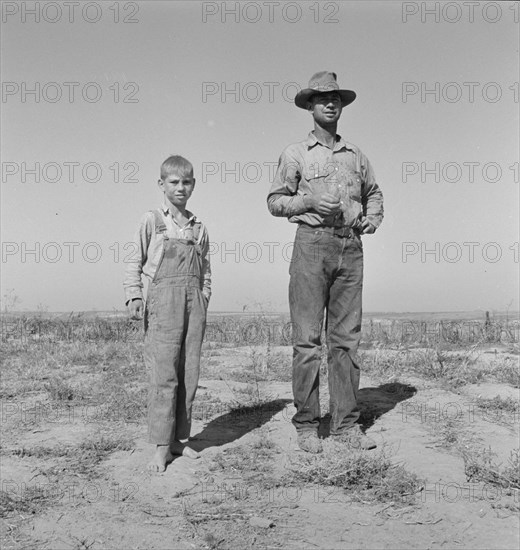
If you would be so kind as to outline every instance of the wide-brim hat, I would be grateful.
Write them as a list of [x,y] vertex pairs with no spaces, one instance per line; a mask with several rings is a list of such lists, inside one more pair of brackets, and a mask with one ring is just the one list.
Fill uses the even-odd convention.
[[337,77],[336,73],[326,71],[322,71],[314,74],[310,79],[308,87],[299,91],[295,96],[294,101],[297,106],[303,109],[307,109],[307,105],[311,97],[316,94],[327,93],[333,91],[338,93],[341,99],[342,107],[346,106],[354,101],[356,97],[356,93],[351,90],[340,89],[337,81]]

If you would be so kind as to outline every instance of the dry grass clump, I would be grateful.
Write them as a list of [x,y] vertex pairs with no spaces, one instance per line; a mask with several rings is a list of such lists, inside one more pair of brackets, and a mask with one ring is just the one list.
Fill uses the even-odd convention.
[[509,457],[507,465],[504,466],[496,462],[495,455],[490,449],[484,449],[475,450],[463,454],[465,469],[465,473],[468,481],[481,481],[485,483],[498,486],[507,489],[511,489],[520,490],[520,449],[514,449]]
[[43,385],[50,399],[57,402],[76,401],[83,401],[87,396],[85,393],[84,388],[78,385],[73,385],[63,378],[58,376],[53,376],[48,382],[44,382]]
[[491,362],[491,366],[492,372],[497,381],[508,384],[516,388],[520,388],[520,365],[518,359],[514,359],[510,357],[505,357],[498,361]]
[[[82,387],[84,382],[83,378],[89,373],[98,376],[102,374],[105,378],[103,385],[112,377],[119,385],[122,379],[126,384],[130,381],[145,378],[142,356],[142,342],[80,342],[76,341],[46,342],[31,342],[23,343],[10,341],[2,344],[3,375],[1,380],[0,397],[9,398],[35,392],[48,392],[51,399],[58,401],[68,401],[85,398],[89,391],[89,387]],[[67,380],[74,377],[73,385]]]
[[489,380],[494,380],[516,387],[520,387],[520,372],[517,360],[506,356],[489,363],[479,360],[480,354],[478,350],[479,343],[468,348],[455,351],[445,349],[439,346],[416,349],[407,348],[399,344],[394,350],[377,344],[373,350],[360,352],[363,364],[363,371],[371,376],[386,379],[405,374],[415,375],[427,380],[440,381],[453,389],[468,384],[476,384]]
[[50,447],[40,446],[16,448],[11,453],[20,458],[34,458],[48,460],[54,462],[47,470],[41,469],[41,473],[45,475],[53,475],[63,472],[95,477],[98,475],[97,466],[111,454],[117,451],[126,451],[134,448],[133,438],[126,434],[113,435],[99,434],[84,441],[79,446],[65,445]]
[[473,432],[467,430],[461,418],[447,418],[443,417],[439,418],[434,416],[430,419],[426,416],[426,420],[429,429],[433,437],[433,446],[442,448],[447,450],[458,456],[463,456],[468,453],[479,447],[478,438]]
[[[37,472],[31,479],[38,478],[34,485],[4,480],[0,494],[0,518],[8,518],[16,516],[23,520],[29,515],[39,515],[48,508],[62,502],[67,491],[72,487],[72,493],[68,492],[68,503],[73,499],[73,487],[79,484],[78,477],[84,481],[99,478],[103,473],[98,466],[114,452],[133,449],[134,445],[132,438],[126,434],[111,435],[103,434],[97,434],[84,441],[79,446],[65,445],[50,447],[41,446],[23,447],[14,450],[10,452],[21,459],[30,460],[37,459],[36,466],[33,471]],[[85,498],[83,494],[77,493],[77,499]],[[13,532],[17,530],[17,526],[13,526]]]
[[328,486],[333,486],[343,489],[352,500],[367,502],[387,502],[391,501],[405,503],[414,502],[415,494],[420,489],[419,478],[414,474],[409,472],[401,465],[392,463],[384,449],[376,452],[371,452],[353,450],[340,443],[324,441],[324,453],[318,455],[302,454],[294,458],[288,467],[291,472],[283,478],[282,483],[300,486],[304,484]]
[[260,487],[271,487],[277,484],[273,477],[273,454],[277,453],[278,449],[275,443],[263,432],[259,434],[247,444],[231,447],[215,455],[214,460],[209,469],[215,472],[222,472],[233,478],[240,478],[242,482],[249,485],[254,484]]
[[0,490],[0,518],[7,518],[17,514],[37,514],[47,507],[55,497],[47,491],[40,487],[27,487],[20,496],[14,495],[8,491],[4,490]]
[[403,366],[408,362],[408,350],[401,348],[395,350],[391,350],[380,345],[376,345],[375,349],[369,353],[360,350],[359,355],[362,361],[363,369],[368,375],[382,379],[392,378],[403,373]]
[[443,381],[454,387],[458,387],[462,385],[484,381],[489,373],[489,369],[483,366],[477,367],[477,357],[473,356],[474,349],[467,350],[462,353],[449,353],[437,348],[438,349],[417,350],[416,355],[412,363],[411,368],[414,373],[427,379]]
[[198,392],[193,406],[192,415],[192,419],[207,422],[217,416],[228,413],[232,405],[221,400],[218,396],[212,393],[202,392]]
[[493,399],[478,397],[475,401],[476,406],[480,409],[484,411],[485,417],[488,420],[496,422],[503,422],[507,424],[513,424],[518,423],[520,416],[520,402],[517,400],[509,396],[505,398],[497,395]]

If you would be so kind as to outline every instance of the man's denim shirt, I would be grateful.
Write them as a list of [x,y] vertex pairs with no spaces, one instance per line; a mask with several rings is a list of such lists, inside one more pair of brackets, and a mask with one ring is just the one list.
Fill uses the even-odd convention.
[[[155,275],[162,252],[164,239],[162,235],[155,232],[155,223],[153,210],[144,214],[140,221],[139,226],[132,243],[133,247],[126,269],[124,281],[125,299],[126,303],[135,298],[143,299],[143,283],[141,275],[143,274],[151,281]],[[171,216],[167,205],[163,204],[161,210],[166,228],[166,234],[170,238],[194,239],[193,226],[196,222],[201,223],[201,227],[197,241],[201,248],[202,256],[203,294],[209,300],[211,293],[211,272],[209,252],[209,237],[206,227],[190,212],[188,222],[181,228]]]
[[[288,217],[290,222],[303,223],[313,226],[357,227],[360,223],[360,219],[363,214],[375,228],[379,227],[383,218],[383,196],[375,180],[375,176],[369,161],[357,147],[344,141],[338,134],[333,150],[318,140],[312,131],[306,140],[288,146],[281,155],[275,177],[267,199],[269,211],[275,216]],[[340,197],[341,212],[332,216],[324,217],[305,206],[304,197],[316,192],[328,192]]]

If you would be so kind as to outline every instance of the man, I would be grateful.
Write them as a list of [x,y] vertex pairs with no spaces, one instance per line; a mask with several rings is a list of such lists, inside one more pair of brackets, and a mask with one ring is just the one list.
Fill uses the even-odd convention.
[[361,235],[374,232],[383,219],[383,198],[369,161],[357,147],[343,140],[336,132],[342,109],[356,99],[355,92],[338,88],[336,73],[322,71],[313,75],[307,88],[300,91],[294,99],[296,106],[309,111],[314,121],[314,129],[304,141],[289,145],[282,153],[275,178],[267,199],[269,211],[275,216],[283,216],[298,224],[290,267],[289,301],[293,331],[293,394],[297,411],[292,421],[296,428],[298,445],[304,451],[318,453],[323,449],[318,436],[320,417],[319,390],[320,347],[325,310],[328,353],[328,377],[330,397],[330,435],[362,449],[375,448],[375,442],[362,433],[357,423],[360,413],[357,404],[360,370],[360,364],[357,353],[361,332],[363,263]]

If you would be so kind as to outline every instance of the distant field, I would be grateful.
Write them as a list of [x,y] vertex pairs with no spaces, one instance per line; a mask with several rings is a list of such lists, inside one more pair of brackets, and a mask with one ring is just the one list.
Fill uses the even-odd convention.
[[[484,321],[487,313],[481,309],[471,311],[416,312],[395,312],[363,311],[364,320],[374,319],[400,320],[404,319],[411,320],[471,320]],[[67,318],[72,315],[80,315],[87,318],[95,317],[112,318],[128,315],[125,310],[108,310],[106,311],[76,311],[54,312],[20,311],[0,312],[0,315],[18,318],[23,316],[28,317],[42,316],[56,318]],[[289,311],[269,311],[257,310],[235,311],[214,311],[210,309],[208,313],[208,318],[229,316],[246,318],[259,316],[288,317]],[[498,311],[494,310],[489,312],[491,319],[497,321],[520,321],[520,311]]]
[[[364,312],[362,327],[362,342],[364,346],[378,344],[472,344],[517,344],[520,339],[520,318],[518,312],[492,312],[487,317],[484,311],[466,312],[424,312],[420,313]],[[124,340],[130,337],[142,338],[142,323],[131,321],[124,311],[99,312],[41,313],[20,312],[4,313],[0,316],[2,340],[37,340],[42,339],[69,340]],[[238,345],[254,345],[267,341],[279,345],[290,345],[293,328],[288,313],[259,311],[231,312],[209,311],[205,340]]]

